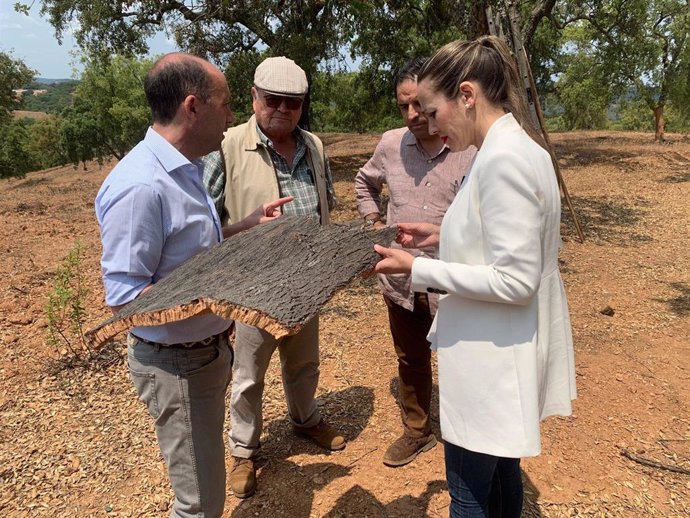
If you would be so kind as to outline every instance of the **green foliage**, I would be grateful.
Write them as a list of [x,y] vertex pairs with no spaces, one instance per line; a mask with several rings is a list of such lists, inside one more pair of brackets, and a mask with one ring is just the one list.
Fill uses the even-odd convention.
[[0,126],[9,120],[9,113],[18,106],[12,89],[18,89],[31,82],[36,72],[29,68],[20,60],[13,59],[12,56],[4,52],[0,52]]
[[607,111],[611,98],[612,91],[610,86],[603,75],[604,69],[598,61],[598,57],[589,43],[589,34],[581,24],[565,30],[564,37],[568,40],[570,48],[568,54],[560,58],[564,71],[556,81],[555,88],[560,104],[564,110],[562,116],[563,122],[568,129],[601,129],[607,126]]
[[39,95],[30,95],[30,91],[23,97],[22,109],[32,111],[43,112],[53,114],[59,114],[66,108],[72,104],[72,95],[79,82],[75,80],[70,80],[47,84],[32,82],[27,88],[31,90],[47,90],[46,93]]
[[143,137],[150,122],[150,113],[143,90],[143,80],[153,61],[119,56],[114,56],[107,59],[84,58],[85,68],[79,84],[75,90],[73,105],[62,112],[63,121],[60,128],[60,141],[69,159],[74,163],[111,155],[120,159]]
[[24,177],[26,173],[34,169],[34,164],[31,155],[26,149],[29,139],[30,133],[31,121],[23,120],[13,120],[0,125],[0,178],[19,177]]
[[618,113],[619,117],[617,121],[611,125],[615,129],[637,131],[654,131],[654,120],[649,115],[649,108],[644,100],[636,98],[621,102]]
[[[625,88],[633,88],[648,107],[648,115],[653,121],[653,110],[662,112],[670,101],[679,111],[690,111],[690,103],[687,84],[690,77],[690,52],[688,38],[690,31],[690,4],[683,0],[629,0],[625,2],[618,0],[601,0],[585,3],[566,0],[560,4],[560,18],[581,19],[581,36],[585,38],[591,51],[591,75],[600,77],[612,95],[616,95]],[[663,139],[663,131],[657,127],[657,138]],[[571,49],[566,45],[563,52],[568,53]]]
[[60,140],[60,131],[62,120],[56,116],[51,116],[46,119],[34,121],[30,126],[28,138],[23,148],[29,156],[34,169],[45,169],[70,162]]
[[402,125],[389,79],[382,75],[372,76],[369,69],[364,69],[358,73],[339,73],[333,74],[321,73],[315,79],[313,89],[316,94],[312,106],[314,130],[324,132],[381,132]]
[[351,9],[353,14],[347,28],[352,55],[363,58],[364,63],[372,70],[394,70],[414,56],[430,56],[435,49],[447,42],[464,36],[467,32],[468,22],[472,13],[471,2],[463,2],[465,8],[458,8],[457,2],[418,0],[407,0],[396,2],[386,2],[381,0],[352,2]]
[[89,347],[84,335],[83,327],[86,315],[85,308],[85,301],[88,291],[84,285],[85,277],[82,270],[83,249],[81,244],[78,240],[55,272],[53,288],[49,294],[45,309],[47,324],[47,334],[46,338],[49,345],[53,347],[63,360],[71,364],[83,364],[94,357],[94,353]]
[[143,55],[148,50],[147,39],[156,32],[163,30],[174,36],[177,44],[181,49],[211,58],[225,66],[242,54],[249,53],[266,52],[271,55],[286,55],[303,67],[309,79],[314,75],[319,64],[338,57],[343,43],[342,23],[347,17],[350,2],[345,0],[303,0],[297,1],[271,0],[256,0],[244,2],[161,2],[157,0],[143,0],[136,2],[113,2],[109,0],[43,0],[41,10],[55,28],[57,37],[61,38],[73,19],[80,21],[73,35],[79,46],[93,56],[108,56],[114,53],[129,55]]
[[[146,110],[141,88],[114,88],[106,66],[113,54],[140,55],[147,51],[147,37],[163,29],[174,37],[179,48],[214,60],[225,68],[235,102],[236,123],[245,121],[252,113],[249,93],[255,66],[266,56],[287,55],[304,68],[312,86],[301,124],[312,122],[314,129],[340,131],[380,131],[400,123],[392,100],[391,72],[412,56],[429,54],[451,39],[477,36],[488,29],[485,10],[490,4],[496,13],[496,1],[400,0],[393,2],[381,0],[251,0],[239,2],[161,2],[154,0],[115,2],[108,0],[41,0],[41,12],[49,18],[59,38],[76,20],[80,21],[73,35],[83,50],[93,57],[87,66],[95,71],[89,80],[95,87],[77,87],[82,99],[66,110],[60,136],[71,161],[114,155],[119,157],[133,144]],[[590,2],[523,0],[514,3],[521,18],[521,29],[539,92],[543,96],[556,92],[563,111],[550,118],[549,125],[560,128],[601,128],[607,124],[607,104],[633,86],[653,114],[671,105],[674,115],[667,123],[682,124],[690,118],[690,5],[684,0],[595,0]],[[345,51],[362,66],[357,74],[344,72]],[[20,3],[14,9],[25,10]]]
[[[654,120],[649,114],[650,109],[645,100],[640,99],[637,95],[624,100],[620,103],[618,120],[611,124],[611,128],[620,130],[648,132],[655,131]],[[690,127],[690,122],[683,111],[679,109],[673,104],[668,104],[665,109],[665,120],[666,130],[672,132],[687,132]]]
[[225,74],[229,85],[232,97],[232,107],[235,117],[234,124],[239,124],[247,121],[253,113],[251,94],[251,88],[253,84],[254,70],[267,55],[255,50],[239,53],[235,58],[230,61],[225,71]]

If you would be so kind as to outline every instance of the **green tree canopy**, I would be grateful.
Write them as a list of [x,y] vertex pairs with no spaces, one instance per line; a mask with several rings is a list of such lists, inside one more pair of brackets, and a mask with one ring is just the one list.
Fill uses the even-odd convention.
[[690,102],[688,98],[690,74],[690,45],[687,40],[690,29],[690,4],[685,0],[597,0],[589,2],[564,1],[559,4],[557,26],[562,28],[573,23],[578,24],[592,49],[591,73],[604,79],[605,84],[614,92],[631,87],[644,100],[654,117],[657,140],[664,140],[664,110],[669,101],[677,106],[679,112],[689,112]]
[[13,90],[21,88],[31,82],[35,76],[36,72],[28,67],[23,61],[14,58],[9,54],[0,51],[0,124],[6,123],[9,119],[9,115],[17,106],[17,102]]
[[61,141],[71,161],[78,162],[110,155],[121,159],[129,149],[142,138],[150,122],[150,113],[143,89],[144,77],[152,65],[152,60],[148,59],[141,60],[134,58],[119,56],[114,56],[107,58],[84,58],[84,70],[80,82],[75,91],[73,105],[62,112]]
[[344,0],[303,0],[295,1],[275,0],[182,2],[162,2],[155,0],[144,0],[137,2],[113,2],[109,0],[42,0],[41,13],[48,16],[59,40],[72,20],[79,19],[79,25],[74,34],[78,44],[92,55],[106,55],[113,52],[140,55],[148,50],[146,40],[156,32],[163,31],[172,36],[181,49],[212,59],[224,67],[240,54],[262,52],[272,56],[283,55],[288,56],[300,65],[311,80],[319,64],[337,57],[343,44],[342,22],[347,13],[349,2]]

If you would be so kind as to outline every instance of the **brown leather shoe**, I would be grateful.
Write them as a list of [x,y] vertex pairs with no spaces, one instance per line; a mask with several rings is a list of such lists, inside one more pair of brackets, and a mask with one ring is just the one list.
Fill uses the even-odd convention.
[[308,428],[293,426],[294,433],[299,436],[306,437],[322,448],[333,451],[341,450],[345,448],[346,444],[345,438],[336,430],[328,425],[322,420],[318,424],[312,427]]
[[391,444],[385,453],[383,459],[383,463],[388,466],[395,467],[401,466],[407,464],[413,460],[419,453],[427,451],[433,448],[437,443],[435,436],[432,432],[431,434],[418,438],[411,437],[404,434]]
[[229,476],[230,486],[235,496],[242,499],[252,496],[256,489],[256,472],[253,460],[237,457],[233,457],[234,461],[233,467]]

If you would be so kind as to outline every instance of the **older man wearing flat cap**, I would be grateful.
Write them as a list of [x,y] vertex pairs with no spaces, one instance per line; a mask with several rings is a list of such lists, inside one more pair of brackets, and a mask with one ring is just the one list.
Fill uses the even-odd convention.
[[[241,220],[259,204],[284,196],[294,196],[294,201],[282,207],[284,214],[311,216],[326,225],[329,221],[329,211],[336,205],[329,166],[322,143],[318,137],[297,127],[308,86],[305,72],[291,60],[283,56],[265,59],[256,69],[251,90],[254,114],[248,122],[227,130],[220,151],[205,157],[204,183],[214,201],[224,224]],[[310,439],[325,450],[342,450],[345,446],[344,436],[323,421],[314,399],[319,377],[319,320],[317,315],[298,334],[278,339],[258,328],[237,323],[231,401],[231,428],[229,442],[235,462],[230,477],[230,486],[238,498],[250,497],[256,489],[255,458],[259,450],[262,427],[262,401],[265,374],[276,347],[280,353],[283,384],[290,419],[295,433]]]

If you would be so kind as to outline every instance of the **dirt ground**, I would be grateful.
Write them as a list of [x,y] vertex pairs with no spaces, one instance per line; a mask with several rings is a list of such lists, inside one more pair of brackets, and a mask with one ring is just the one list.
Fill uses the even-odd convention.
[[[561,267],[569,299],[575,341],[579,397],[572,417],[548,419],[543,425],[543,455],[522,461],[527,498],[524,517],[603,517],[690,516],[690,138],[671,134],[666,145],[653,144],[650,134],[618,133],[571,133],[552,135],[564,177],[588,240],[579,242],[564,204]],[[11,517],[163,517],[169,512],[171,493],[150,420],[129,382],[121,342],[106,351],[88,368],[59,369],[69,350],[47,345],[45,308],[57,268],[78,239],[85,250],[81,265],[86,287],[87,329],[106,318],[99,268],[100,245],[93,207],[95,192],[114,163],[64,167],[30,174],[24,179],[0,182],[0,267],[3,274],[0,290],[0,485],[0,515]],[[322,314],[322,373],[318,396],[323,413],[344,431],[349,441],[346,450],[329,455],[290,434],[277,361],[271,364],[266,386],[264,435],[256,496],[241,502],[228,492],[227,517],[343,517],[447,517],[449,501],[440,446],[403,468],[389,469],[380,462],[387,446],[401,431],[395,398],[396,366],[384,306],[374,281],[359,281],[336,295]],[[336,222],[355,218],[353,179],[358,167],[371,155],[379,136],[325,135],[341,204],[334,214]],[[438,413],[432,417],[438,433]]]

